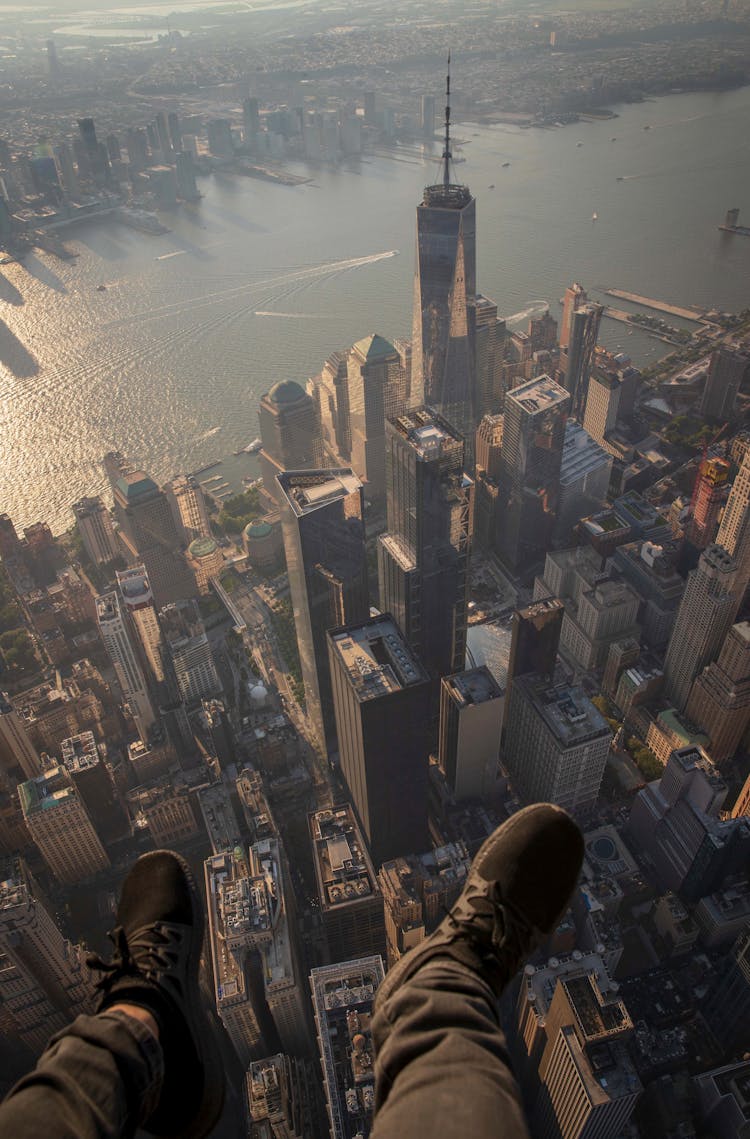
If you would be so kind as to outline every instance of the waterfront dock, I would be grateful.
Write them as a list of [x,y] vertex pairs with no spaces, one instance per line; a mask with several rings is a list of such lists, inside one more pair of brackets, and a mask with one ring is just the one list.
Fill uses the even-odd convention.
[[688,308],[675,305],[663,301],[622,290],[611,288],[604,290],[606,295],[615,297],[619,299],[642,305],[653,310],[666,313],[687,320],[699,323],[705,318],[705,314],[701,309],[692,306]]

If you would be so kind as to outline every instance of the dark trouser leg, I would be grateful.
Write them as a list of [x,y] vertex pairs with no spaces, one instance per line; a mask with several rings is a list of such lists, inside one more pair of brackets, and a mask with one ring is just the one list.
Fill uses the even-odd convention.
[[121,1012],[109,1012],[94,1016],[80,1016],[67,1028],[53,1037],[34,1070],[19,1081],[0,1105],[0,1135],[21,1139],[128,1139],[156,1107],[163,1078],[162,1050],[155,1035],[142,1023]]
[[473,971],[447,958],[434,958],[397,989],[383,1007],[376,1002],[373,1031],[375,1045],[376,1115],[372,1139],[405,1139],[414,1135],[432,1139],[528,1139],[528,1132],[502,1034],[498,1025],[495,998],[491,990]]

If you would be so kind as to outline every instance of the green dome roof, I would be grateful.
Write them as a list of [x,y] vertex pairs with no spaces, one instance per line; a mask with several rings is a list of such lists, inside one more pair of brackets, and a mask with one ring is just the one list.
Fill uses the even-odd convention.
[[392,344],[379,335],[372,334],[354,343],[354,348],[365,358],[366,362],[371,363],[378,359],[384,358],[395,354],[396,350]]
[[268,394],[269,400],[277,405],[282,404],[290,404],[299,400],[305,396],[304,390],[296,381],[290,380],[281,381],[272,386]]
[[215,552],[217,548],[217,544],[213,538],[209,537],[202,537],[196,539],[189,544],[188,551],[191,556],[198,559],[206,557]]
[[272,532],[272,527],[268,522],[256,521],[248,524],[245,528],[245,533],[248,538],[258,539],[266,537]]

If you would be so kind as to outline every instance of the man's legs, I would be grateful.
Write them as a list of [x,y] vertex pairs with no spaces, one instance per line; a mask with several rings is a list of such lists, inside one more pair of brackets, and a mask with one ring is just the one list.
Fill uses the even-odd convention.
[[399,1139],[403,1136],[424,1135],[425,1139],[497,1139],[526,1139],[528,1133],[497,1017],[497,998],[542,939],[556,928],[576,883],[584,854],[581,832],[562,809],[539,803],[516,814],[487,840],[475,859],[461,897],[435,932],[390,969],[376,996],[373,1024],[375,1049],[376,1111],[373,1139]]
[[53,1136],[57,1139],[129,1139],[158,1106],[163,1076],[163,1058],[154,1020],[143,1010],[132,1006],[129,1013],[120,1005],[96,1016],[80,1016],[68,1027],[53,1037],[34,1070],[19,1081],[0,1106],[0,1135],[22,1139],[38,1139],[42,1136]]

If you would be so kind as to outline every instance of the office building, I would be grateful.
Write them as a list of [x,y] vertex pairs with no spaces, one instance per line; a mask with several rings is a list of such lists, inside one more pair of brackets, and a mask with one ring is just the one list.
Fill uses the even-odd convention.
[[481,666],[441,679],[440,713],[439,762],[447,783],[456,800],[481,797],[491,791],[496,779],[503,715],[504,695],[487,666]]
[[409,397],[409,379],[404,362],[396,347],[378,335],[373,334],[355,343],[347,355],[347,378],[352,467],[365,486],[365,494],[369,500],[382,499],[385,495],[385,420],[400,416],[406,411]]
[[417,241],[414,292],[412,343],[413,347],[412,371],[416,401],[435,407],[472,449],[472,435],[477,423],[475,367],[476,235],[476,203],[468,188],[451,182],[449,123],[449,95],[448,91],[442,182],[425,188],[422,202],[417,208]]
[[52,1033],[64,1029],[77,1014],[93,1010],[94,988],[80,948],[66,940],[48,909],[24,860],[15,856],[0,863],[0,1000],[6,1024],[34,1054],[42,1053]]
[[0,782],[8,782],[14,784],[25,779],[32,779],[41,774],[40,760],[23,720],[11,703],[7,693],[0,693]]
[[565,367],[565,388],[571,395],[570,414],[581,423],[584,418],[589,389],[589,382],[596,344],[604,306],[593,303],[585,303],[576,308],[573,313]]
[[619,373],[594,368],[590,376],[583,419],[583,428],[596,442],[609,451],[612,446],[609,441],[610,434],[614,432],[617,425],[622,385],[622,381]]
[[744,593],[750,580],[750,451],[743,460],[731,488],[716,537],[716,542],[733,558],[737,568],[735,588],[740,598]]
[[205,494],[194,475],[179,475],[164,487],[165,491],[172,506],[178,526],[182,532],[184,543],[188,544],[196,539],[211,536],[211,528]]
[[570,405],[570,395],[546,374],[520,385],[506,394],[500,480],[501,496],[498,529],[498,552],[505,565],[514,573],[527,574],[549,548],[556,520],[566,421]]
[[243,100],[243,141],[246,143],[252,143],[254,136],[258,134],[261,129],[258,98],[252,97],[248,97]]
[[746,929],[738,937],[726,959],[717,979],[711,987],[702,1006],[706,1019],[727,1055],[738,1055],[747,1049],[747,1026],[750,1021],[750,929]]
[[726,492],[731,466],[728,460],[720,458],[705,458],[700,463],[698,477],[694,491],[689,522],[686,531],[686,537],[692,546],[699,550],[703,550],[714,541],[722,508],[726,498]]
[[685,590],[685,581],[676,569],[677,551],[673,545],[657,545],[649,540],[622,544],[613,552],[611,567],[631,586],[640,599],[637,621],[641,628],[643,641],[653,649],[661,650],[666,647],[673,629],[679,605]]
[[157,136],[162,158],[164,162],[169,162],[172,157],[173,150],[169,127],[169,123],[166,110],[159,110],[155,117],[155,124]]
[[146,673],[153,684],[158,685],[165,680],[164,664],[162,653],[162,636],[155,608],[153,596],[145,567],[141,565],[117,572],[116,577],[124,611],[128,616],[132,627],[135,631],[140,651],[146,663]]
[[746,1059],[703,1073],[693,1078],[700,1108],[700,1117],[707,1133],[719,1139],[736,1139],[750,1133],[750,1060]]
[[[167,495],[143,472],[126,469],[112,481],[115,516],[120,526],[120,539],[126,552],[126,560],[145,565],[157,604],[162,605],[192,596],[194,592],[193,580],[179,551],[182,544],[182,536],[176,525]],[[113,467],[105,456],[105,466],[109,474]]]
[[499,513],[499,479],[501,468],[501,449],[504,419],[502,414],[485,414],[478,427],[475,438],[475,460],[473,508],[473,540],[480,547],[488,551],[494,551],[497,539],[497,528]]
[[559,479],[559,494],[556,519],[553,531],[553,542],[561,547],[571,544],[574,530],[581,519],[601,510],[607,499],[613,459],[586,430],[572,419],[566,423]]
[[84,497],[72,507],[80,536],[89,557],[94,564],[99,565],[112,561],[120,552],[114,530],[112,517],[99,496]]
[[[308,391],[316,403],[316,412],[320,420],[324,455],[350,463],[352,446],[349,395],[348,352],[335,351],[327,358],[320,372],[308,382]],[[407,362],[410,369],[410,354]]]
[[704,391],[700,406],[700,417],[716,423],[724,423],[733,419],[737,397],[742,385],[750,381],[750,353],[729,345],[721,345],[711,355]]
[[308,1062],[281,1053],[250,1063],[245,1078],[245,1089],[250,1125],[247,1139],[304,1139],[312,1133],[316,1134],[314,1115],[314,1091],[310,1084],[313,1075]]
[[26,827],[51,872],[62,884],[76,884],[109,867],[110,862],[71,775],[64,766],[49,769],[41,776],[20,785],[18,791]]
[[310,975],[313,1006],[331,1139],[356,1139],[370,1134],[375,1105],[374,1052],[371,1023],[375,993],[385,977],[381,956],[367,956],[313,969]]
[[710,740],[707,749],[714,762],[719,765],[733,758],[750,723],[750,625],[747,621],[732,626],[721,648],[717,660],[711,662],[695,679],[686,708],[686,717],[706,732]]
[[433,139],[435,130],[435,114],[436,104],[434,95],[423,94],[420,99],[420,125],[423,136],[427,139]]
[[634,845],[650,861],[663,888],[675,891],[685,902],[695,902],[720,888],[731,875],[745,873],[750,855],[750,817],[721,818],[722,810],[728,791],[727,784],[704,751],[700,747],[689,746],[672,751],[660,780],[644,787],[637,795],[629,818],[628,833]]
[[140,738],[145,744],[150,729],[156,718],[149,696],[145,678],[132,642],[120,596],[117,592],[113,591],[96,599],[97,621],[101,638],[113,666],[121,692],[136,726]]
[[611,741],[611,732],[607,722],[580,687],[572,685],[554,685],[546,678],[532,673],[514,678],[506,712],[503,760],[516,790],[525,803],[547,801],[555,803],[574,813],[593,809],[597,800]]
[[383,863],[378,876],[379,885],[383,895],[385,912],[388,968],[392,967],[402,956],[429,936],[455,903],[463,888],[471,863],[465,844],[461,841],[434,848],[423,854],[411,854]]
[[634,1034],[634,1023],[599,954],[577,952],[565,959],[552,958],[544,968],[525,967],[518,1000],[514,1046],[524,1098],[529,1107],[531,1132],[539,1139],[620,1139],[643,1089],[627,1047]]
[[471,521],[471,481],[464,474],[464,443],[444,418],[428,408],[418,408],[386,424],[387,531],[378,538],[378,572],[381,609],[392,614],[412,650],[434,679],[463,669],[465,661]]
[[164,640],[171,664],[171,670],[180,699],[188,705],[208,697],[217,695],[224,691],[212,655],[210,644],[196,606],[193,602],[182,602],[163,608],[160,612],[160,622]]
[[268,1033],[270,1026],[263,1003],[263,980],[256,961],[249,952],[247,922],[250,912],[250,904],[247,862],[239,850],[232,854],[228,848],[224,853],[216,853],[204,863],[208,941],[216,1011],[220,1018],[243,1067],[267,1053],[263,1030]]
[[588,298],[586,292],[580,284],[575,282],[565,290],[562,317],[560,325],[559,344],[561,349],[566,350],[569,345],[572,329],[574,312],[580,307],[587,302]]
[[701,555],[697,568],[690,573],[678,611],[666,654],[664,668],[666,693],[678,710],[683,711],[687,704],[693,682],[706,666],[716,659],[726,636],[734,621],[741,598],[737,593],[735,582],[738,570],[735,561],[721,545],[709,545]]
[[305,688],[307,712],[321,746],[332,752],[336,746],[336,731],[326,638],[327,630],[342,624],[368,618],[369,608],[364,523],[364,501],[362,484],[349,468],[341,469],[285,472],[279,475],[277,484],[281,505],[282,527],[302,676]]
[[219,579],[223,571],[225,564],[224,556],[217,542],[211,537],[203,537],[192,540],[186,552],[186,561],[195,579],[196,592],[201,595],[206,595],[210,593],[212,580]]
[[114,842],[129,833],[128,818],[111,768],[96,742],[92,732],[86,730],[61,742],[61,761],[71,777],[76,790],[100,839],[105,843]]
[[546,597],[514,612],[512,618],[512,634],[507,676],[506,700],[516,677],[535,673],[551,680],[554,674],[565,609],[563,602],[558,598]]
[[321,917],[330,961],[343,961],[352,955],[385,954],[385,934],[383,900],[376,874],[352,808],[347,804],[314,812],[309,818],[315,877]]
[[318,410],[314,401],[294,380],[278,382],[261,398],[259,410],[260,435],[263,445],[259,458],[265,489],[272,498],[278,499],[277,475],[284,472],[320,468],[323,457],[322,436]]
[[426,673],[402,637],[393,618],[388,613],[359,624],[353,623],[328,632],[331,678],[341,769],[376,865],[414,849],[425,849],[428,844],[427,795],[431,685]]
[[127,793],[128,806],[136,829],[148,828],[154,845],[158,849],[173,849],[175,845],[197,838],[201,831],[188,786],[176,777],[162,775],[147,786],[141,786]]

